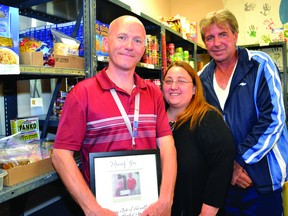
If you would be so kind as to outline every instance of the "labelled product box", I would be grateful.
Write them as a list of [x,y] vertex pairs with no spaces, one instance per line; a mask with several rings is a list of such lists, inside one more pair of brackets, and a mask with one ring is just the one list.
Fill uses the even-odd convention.
[[[55,63],[54,67],[59,68],[71,68],[84,69],[84,57],[72,56],[54,55]],[[24,65],[43,66],[44,62],[43,60],[43,56],[42,52],[28,52],[24,53],[21,53],[20,56],[20,63]]]
[[0,4],[0,74],[20,74],[19,59],[19,9],[17,8],[6,6]]
[[29,117],[31,118],[26,118],[16,119],[10,120],[11,128],[11,133],[14,134],[19,133],[19,136],[18,136],[21,140],[26,141],[36,140],[40,138],[39,131],[39,121],[38,117]]
[[84,58],[82,57],[74,56],[70,56],[54,55],[55,63],[55,67],[60,68],[71,68],[84,69]]
[[96,36],[96,55],[104,56],[108,56],[108,50],[106,50],[103,44],[103,40],[108,34],[109,28],[109,24],[106,24],[101,22],[97,20],[96,20],[95,24]]

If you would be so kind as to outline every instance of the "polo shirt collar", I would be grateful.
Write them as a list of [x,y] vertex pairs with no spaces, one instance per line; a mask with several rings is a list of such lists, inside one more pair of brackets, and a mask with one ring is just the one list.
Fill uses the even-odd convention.
[[[98,73],[97,72],[96,77],[102,89],[109,90],[113,88],[117,89],[117,87],[115,83],[108,77],[107,72],[106,74],[107,67],[103,69]],[[147,86],[143,79],[138,75],[135,72],[134,74],[134,78],[136,87],[140,88],[141,89],[147,88]]]

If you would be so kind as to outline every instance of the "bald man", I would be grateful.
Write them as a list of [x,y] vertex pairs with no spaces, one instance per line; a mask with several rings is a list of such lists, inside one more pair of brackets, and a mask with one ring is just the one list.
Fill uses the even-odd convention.
[[[76,85],[69,93],[65,101],[54,145],[52,160],[55,168],[71,195],[80,206],[86,215],[117,215],[117,213],[101,206],[90,190],[89,152],[102,152],[153,149],[159,148],[160,152],[162,171],[162,178],[159,199],[144,210],[141,215],[155,215],[159,216],[170,215],[174,192],[174,188],[177,170],[176,153],[174,143],[166,114],[162,93],[153,83],[146,82],[135,73],[136,65],[141,59],[145,51],[146,30],[140,20],[132,16],[122,16],[111,22],[109,29],[108,36],[103,40],[103,44],[108,51],[109,55],[108,67],[103,69],[93,77],[84,80]],[[82,174],[74,161],[74,152],[80,152],[82,161]],[[120,112],[121,108],[125,112]]]

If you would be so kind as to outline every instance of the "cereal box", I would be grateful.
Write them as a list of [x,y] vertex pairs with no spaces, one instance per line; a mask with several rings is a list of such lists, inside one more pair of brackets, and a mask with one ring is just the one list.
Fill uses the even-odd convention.
[[108,56],[108,52],[105,48],[103,44],[103,38],[107,36],[108,35],[109,25],[110,24],[105,24],[97,20],[96,20],[95,24],[96,38],[96,55],[107,56]]

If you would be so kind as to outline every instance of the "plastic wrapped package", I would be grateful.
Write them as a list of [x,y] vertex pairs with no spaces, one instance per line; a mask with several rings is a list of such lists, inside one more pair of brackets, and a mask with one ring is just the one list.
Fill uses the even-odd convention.
[[3,169],[9,169],[17,166],[35,162],[41,160],[42,158],[41,151],[39,143],[27,143],[17,138],[17,134],[11,136],[2,138],[0,141],[0,168]]

